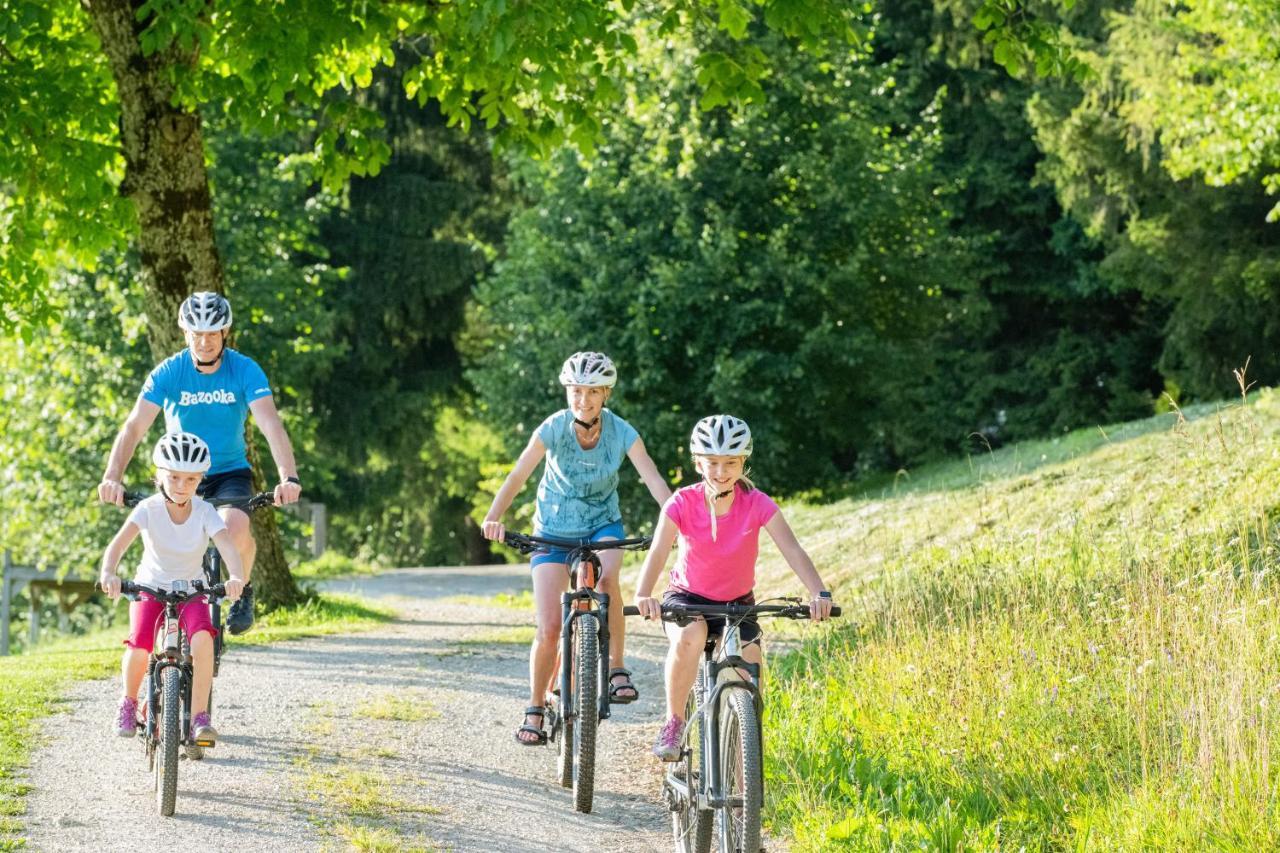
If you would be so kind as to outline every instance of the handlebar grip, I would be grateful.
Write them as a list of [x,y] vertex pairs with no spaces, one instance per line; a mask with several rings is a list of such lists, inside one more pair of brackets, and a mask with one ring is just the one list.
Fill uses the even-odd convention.
[[623,616],[635,616],[640,615],[638,607],[631,605],[625,605],[623,609]]

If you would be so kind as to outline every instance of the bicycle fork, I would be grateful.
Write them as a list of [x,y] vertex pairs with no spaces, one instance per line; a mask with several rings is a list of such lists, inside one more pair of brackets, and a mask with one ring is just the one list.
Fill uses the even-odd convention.
[[[560,701],[563,719],[573,719],[578,713],[572,692],[572,666],[565,662],[573,661],[572,646],[572,630],[574,621],[584,615],[591,614],[597,618],[599,642],[597,711],[599,719],[608,719],[611,715],[608,689],[609,653],[609,633],[608,618],[609,594],[583,588],[562,594],[561,664],[560,677]],[[589,604],[593,600],[597,606],[595,610],[590,609]]]
[[[721,776],[720,748],[721,712],[724,706],[722,699],[728,691],[745,690],[751,694],[756,711],[757,742],[762,743],[761,719],[763,702],[757,683],[760,673],[759,665],[748,662],[737,655],[720,661],[709,661],[707,668],[712,689],[708,692],[704,706],[704,746],[707,807],[712,809],[741,803],[729,803],[725,791],[725,781]],[[735,677],[721,681],[718,677],[724,670],[733,670]],[[735,672],[744,668],[751,677],[745,680]]]

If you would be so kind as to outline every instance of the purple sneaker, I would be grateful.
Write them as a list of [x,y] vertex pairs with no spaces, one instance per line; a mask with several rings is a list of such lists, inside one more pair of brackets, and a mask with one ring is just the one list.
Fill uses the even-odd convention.
[[681,737],[685,727],[685,721],[677,716],[672,716],[664,725],[659,734],[652,749],[653,754],[665,762],[674,762],[680,758],[681,750]]
[[137,716],[138,707],[136,699],[132,697],[123,697],[120,702],[115,728],[118,737],[129,738],[134,737],[138,729]]
[[199,746],[213,746],[218,736],[216,729],[211,725],[210,716],[206,711],[196,715],[192,721],[190,738]]

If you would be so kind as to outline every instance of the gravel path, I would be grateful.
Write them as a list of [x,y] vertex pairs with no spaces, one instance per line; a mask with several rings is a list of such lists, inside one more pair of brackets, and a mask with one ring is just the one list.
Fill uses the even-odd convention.
[[641,851],[670,849],[668,816],[658,800],[658,765],[645,753],[661,715],[660,661],[666,645],[657,627],[630,620],[629,663],[643,694],[639,702],[615,708],[613,718],[602,725],[594,814],[581,816],[572,809],[571,793],[554,783],[554,748],[521,748],[511,736],[526,699],[528,612],[450,602],[447,596],[520,591],[528,582],[521,567],[473,567],[456,569],[406,569],[355,581],[333,581],[328,588],[385,599],[402,617],[371,632],[255,647],[230,645],[217,684],[215,723],[223,737],[203,762],[181,761],[177,815],[159,818],[140,743],[107,735],[119,691],[115,681],[89,682],[75,687],[63,712],[47,720],[47,742],[34,757],[26,823],[32,848],[46,851],[147,849],[166,844],[212,850],[421,849],[504,851]]

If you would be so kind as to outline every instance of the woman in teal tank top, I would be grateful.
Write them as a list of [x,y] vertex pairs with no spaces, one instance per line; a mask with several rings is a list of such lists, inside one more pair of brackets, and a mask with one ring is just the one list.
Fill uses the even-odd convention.
[[[600,353],[580,352],[566,359],[559,378],[566,391],[567,407],[540,423],[497,493],[481,527],[488,540],[501,541],[505,532],[501,518],[540,462],[546,462],[537,493],[534,533],[552,538],[596,540],[624,538],[617,493],[618,473],[624,459],[629,459],[660,508],[671,494],[633,426],[604,407],[617,379],[612,360]],[[530,656],[530,709],[542,708],[554,672],[561,627],[560,595],[568,589],[567,553],[558,551],[535,552],[531,564],[536,629]],[[600,589],[610,595],[610,696],[617,703],[633,702],[639,696],[624,665],[624,624],[619,578],[622,552],[613,549],[601,553]],[[528,713],[515,736],[522,745],[539,745],[547,742],[541,713]]]

